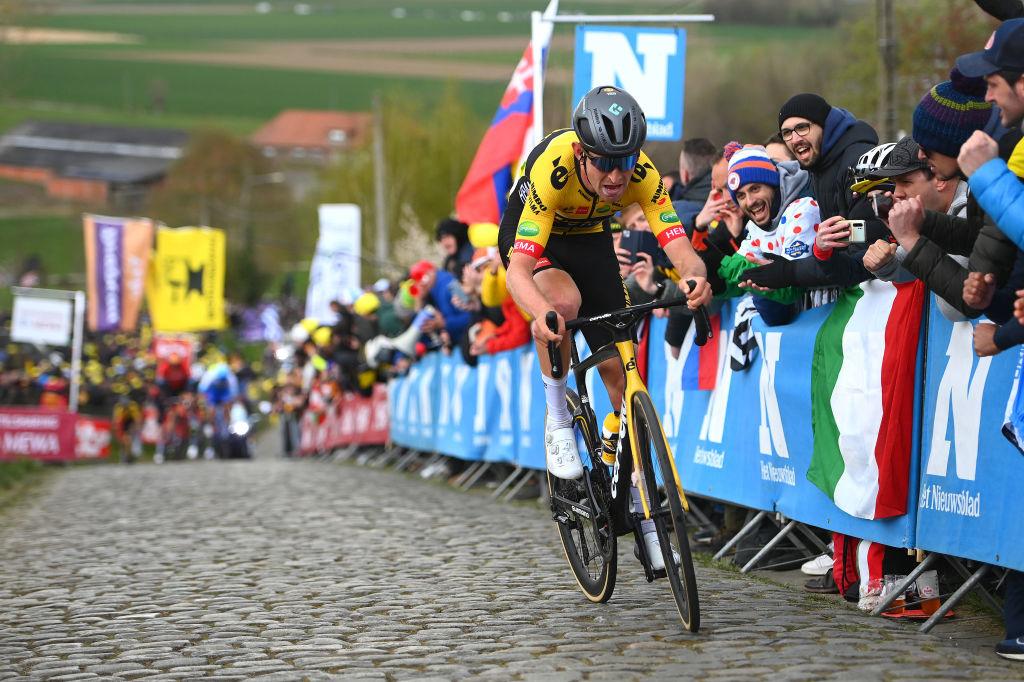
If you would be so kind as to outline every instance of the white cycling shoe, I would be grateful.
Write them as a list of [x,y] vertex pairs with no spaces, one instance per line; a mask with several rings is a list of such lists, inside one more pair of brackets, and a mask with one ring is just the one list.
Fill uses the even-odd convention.
[[[652,570],[656,571],[665,569],[664,561],[659,539],[656,530],[652,530],[644,534],[644,540],[650,566]],[[679,554],[673,549],[673,559],[677,566],[681,558]]]
[[561,479],[570,480],[579,479],[583,474],[583,466],[578,451],[575,434],[571,426],[566,426],[549,430],[545,427],[545,446],[547,470],[554,476]]

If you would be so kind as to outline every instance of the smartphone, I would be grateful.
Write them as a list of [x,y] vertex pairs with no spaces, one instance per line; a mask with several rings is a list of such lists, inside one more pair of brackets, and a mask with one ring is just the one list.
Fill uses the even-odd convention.
[[656,236],[651,231],[624,230],[618,247],[629,252],[629,264],[635,263],[639,259],[638,252],[644,252],[651,256],[655,266],[662,266],[671,267],[671,263],[660,246]]
[[890,211],[893,205],[893,197],[884,193],[877,193],[872,196],[872,205],[875,215],[882,220],[887,220]]
[[863,220],[846,220],[846,226],[850,233],[849,238],[842,240],[852,244],[854,243],[861,244],[866,242],[866,222]]

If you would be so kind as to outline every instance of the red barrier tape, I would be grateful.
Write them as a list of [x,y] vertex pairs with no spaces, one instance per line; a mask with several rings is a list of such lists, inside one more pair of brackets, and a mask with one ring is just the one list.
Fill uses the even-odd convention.
[[344,394],[327,405],[323,412],[306,411],[301,423],[300,451],[303,455],[325,451],[352,444],[367,445],[384,444],[388,441],[389,421],[387,391],[383,384],[376,384],[372,396],[368,398],[355,394]]

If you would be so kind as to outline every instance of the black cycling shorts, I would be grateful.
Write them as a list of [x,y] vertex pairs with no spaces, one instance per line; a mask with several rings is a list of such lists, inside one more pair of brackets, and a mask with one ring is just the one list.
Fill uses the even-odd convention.
[[[534,273],[551,268],[562,270],[572,278],[580,293],[582,302],[579,312],[580,317],[590,316],[623,308],[628,305],[628,297],[619,270],[619,264],[615,255],[611,230],[607,225],[602,232],[576,235],[563,235],[551,234],[543,254],[535,266]],[[507,269],[515,238],[519,215],[509,218],[511,211],[506,210],[499,230],[498,247],[503,262]],[[611,333],[602,327],[590,326],[582,331],[589,346],[592,350],[612,342]],[[517,200],[518,193],[512,193]]]

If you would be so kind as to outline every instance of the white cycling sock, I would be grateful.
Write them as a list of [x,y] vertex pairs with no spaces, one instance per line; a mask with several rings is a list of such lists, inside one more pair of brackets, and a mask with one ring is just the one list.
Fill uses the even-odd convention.
[[567,376],[557,380],[542,374],[542,379],[544,386],[548,417],[548,430],[571,425],[572,418],[566,403],[566,394]]
[[[643,508],[638,487],[634,486],[631,486],[631,497],[634,513],[643,514]],[[641,520],[641,530],[643,534],[646,534],[655,531],[655,526],[653,520],[649,519]]]

